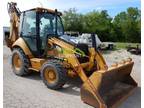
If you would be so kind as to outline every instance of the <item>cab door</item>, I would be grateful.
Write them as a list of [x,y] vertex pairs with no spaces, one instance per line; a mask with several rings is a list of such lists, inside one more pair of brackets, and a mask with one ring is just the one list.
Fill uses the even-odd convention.
[[23,12],[21,16],[20,31],[20,35],[24,40],[34,56],[38,56],[39,55],[38,44],[38,35],[37,31],[36,16],[36,12],[34,11],[25,11],[27,12]]

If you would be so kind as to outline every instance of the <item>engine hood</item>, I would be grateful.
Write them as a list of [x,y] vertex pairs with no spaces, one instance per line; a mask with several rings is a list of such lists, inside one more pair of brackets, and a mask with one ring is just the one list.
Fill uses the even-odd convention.
[[63,35],[59,37],[59,38],[64,40],[72,44],[78,44],[78,42],[77,37],[74,37],[66,35]]

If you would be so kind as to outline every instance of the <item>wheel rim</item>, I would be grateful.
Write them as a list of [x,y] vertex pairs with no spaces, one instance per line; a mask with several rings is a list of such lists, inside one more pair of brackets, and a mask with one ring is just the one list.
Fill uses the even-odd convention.
[[54,69],[50,69],[46,68],[44,73],[45,79],[46,79],[48,83],[53,84],[51,83],[55,83],[56,79],[56,74]]
[[13,63],[14,67],[18,72],[21,68],[22,62],[18,54],[16,52],[13,57]]

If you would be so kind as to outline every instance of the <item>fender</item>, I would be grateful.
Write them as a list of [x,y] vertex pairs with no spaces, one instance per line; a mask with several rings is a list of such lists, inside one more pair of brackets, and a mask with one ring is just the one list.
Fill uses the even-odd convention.
[[27,45],[23,39],[23,37],[22,39],[21,37],[17,39],[12,46],[12,49],[16,47],[20,47],[29,58],[33,58],[34,57]]

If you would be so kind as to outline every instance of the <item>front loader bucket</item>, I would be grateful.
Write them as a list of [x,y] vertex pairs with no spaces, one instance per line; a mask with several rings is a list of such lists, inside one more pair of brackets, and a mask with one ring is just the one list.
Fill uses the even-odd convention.
[[96,108],[111,108],[115,107],[130,95],[134,90],[137,86],[137,84],[134,80],[130,75],[134,63],[131,61],[129,61],[122,64],[120,64],[114,67],[108,68],[108,70],[102,70],[94,72],[82,86],[81,89],[81,99],[86,103]]

